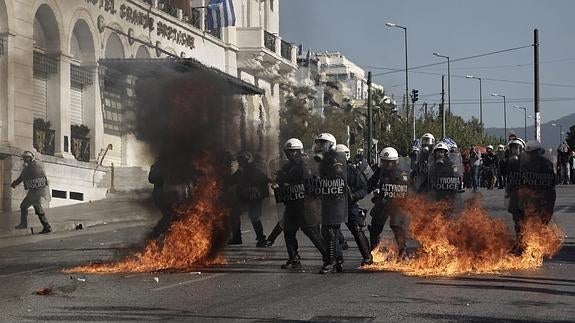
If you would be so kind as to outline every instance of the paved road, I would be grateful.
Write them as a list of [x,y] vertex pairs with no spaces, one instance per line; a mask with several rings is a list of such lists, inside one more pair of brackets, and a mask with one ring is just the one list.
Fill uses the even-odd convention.
[[[113,259],[129,252],[129,246],[140,241],[151,225],[146,222],[107,225],[76,232],[28,237],[30,243],[13,245],[0,250],[0,322],[50,321],[65,322],[88,321],[159,321],[214,322],[237,321],[276,322],[306,321],[355,322],[403,321],[408,322],[490,322],[497,321],[520,322],[566,322],[575,320],[575,226],[575,187],[559,187],[556,219],[567,235],[563,249],[554,259],[546,261],[543,267],[534,271],[508,272],[497,275],[468,275],[451,278],[417,278],[389,272],[366,273],[354,268],[361,262],[353,242],[347,253],[346,273],[326,276],[315,274],[321,264],[317,252],[301,237],[304,268],[297,272],[285,272],[278,268],[286,258],[282,241],[268,249],[255,249],[255,243],[227,248],[224,252],[230,264],[217,268],[197,268],[202,272],[98,275],[73,275],[62,273],[61,269],[91,261]],[[482,191],[484,204],[493,216],[509,218],[503,209],[502,191]],[[48,296],[36,296],[34,290],[52,287],[55,294]],[[270,231],[275,221],[273,215],[266,218],[265,227]],[[245,232],[247,242],[254,233]]]

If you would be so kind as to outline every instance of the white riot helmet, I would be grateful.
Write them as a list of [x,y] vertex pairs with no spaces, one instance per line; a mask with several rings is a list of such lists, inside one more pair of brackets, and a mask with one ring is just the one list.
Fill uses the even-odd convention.
[[344,153],[346,157],[346,160],[349,160],[351,156],[350,149],[345,145],[341,144],[337,144],[335,150],[337,152]]
[[294,138],[289,138],[285,143],[283,147],[284,150],[303,150],[304,148],[303,144],[300,139]]
[[399,157],[398,153],[396,149],[392,147],[387,147],[383,149],[380,154],[380,159],[383,160],[393,161],[397,161]]
[[437,150],[445,150],[447,152],[449,149],[448,145],[443,142],[439,142],[434,146],[433,150],[434,154]]
[[542,148],[541,144],[536,140],[530,140],[526,143],[525,147],[525,151],[528,152],[530,152],[538,150],[541,150]]
[[508,147],[515,144],[521,146],[519,147],[524,148],[525,146],[525,145],[524,141],[519,138],[515,139],[514,139],[510,141],[509,141],[507,145]]
[[35,158],[34,154],[30,151],[24,151],[21,156],[21,158],[25,160],[26,158],[30,159],[30,161],[33,161]]
[[505,146],[501,144],[499,145],[498,145],[497,149],[498,151],[502,151],[505,150]]
[[487,145],[486,148],[487,149],[493,150],[495,148],[491,145]]
[[435,142],[435,137],[430,133],[425,133],[421,138],[421,145],[424,146],[432,146]]
[[318,152],[318,149],[323,152],[326,152],[330,150],[334,150],[336,145],[336,140],[334,136],[332,134],[328,133],[320,133],[314,140],[314,151]]
[[291,138],[286,141],[284,145],[284,152],[289,161],[294,161],[299,155],[300,157],[303,151],[303,144],[299,139],[295,138]]

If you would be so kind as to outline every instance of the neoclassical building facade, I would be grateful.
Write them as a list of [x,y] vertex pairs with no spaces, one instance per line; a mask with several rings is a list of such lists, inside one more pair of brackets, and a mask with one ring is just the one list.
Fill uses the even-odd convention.
[[119,85],[110,81],[101,62],[108,59],[146,60],[172,57],[191,58],[208,67],[212,67],[241,82],[246,82],[261,90],[262,95],[240,96],[240,119],[237,125],[244,132],[233,146],[238,149],[249,146],[251,141],[266,139],[257,145],[265,156],[277,155],[279,123],[279,83],[289,82],[296,67],[296,47],[279,37],[279,0],[233,0],[236,18],[236,25],[208,31],[206,16],[208,0],[178,1],[174,0],[0,0],[0,175],[0,193],[3,211],[15,209],[24,193],[22,189],[11,190],[9,184],[21,171],[20,153],[25,150],[33,151],[44,166],[52,188],[51,206],[62,205],[100,199],[106,196],[109,186],[101,181],[109,181],[111,164],[119,172],[124,168],[148,168],[153,158],[146,150],[146,145],[122,130],[123,108],[132,95],[129,76]]

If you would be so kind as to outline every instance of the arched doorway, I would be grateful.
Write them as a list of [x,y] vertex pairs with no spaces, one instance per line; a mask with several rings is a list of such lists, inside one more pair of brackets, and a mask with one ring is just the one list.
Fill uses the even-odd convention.
[[143,45],[140,45],[136,53],[136,58],[141,59],[146,59],[151,58],[147,46]]
[[52,129],[49,122],[53,124],[59,123],[60,120],[52,120],[52,115],[59,116],[57,112],[60,108],[57,100],[48,100],[52,96],[59,96],[58,92],[60,88],[57,78],[58,68],[58,61],[56,55],[60,54],[60,36],[57,21],[53,11],[47,4],[43,4],[38,9],[34,17],[33,30],[33,48],[34,52],[33,61],[33,98],[32,107],[34,120],[33,139],[33,145],[36,150],[43,154],[54,155],[56,134]]

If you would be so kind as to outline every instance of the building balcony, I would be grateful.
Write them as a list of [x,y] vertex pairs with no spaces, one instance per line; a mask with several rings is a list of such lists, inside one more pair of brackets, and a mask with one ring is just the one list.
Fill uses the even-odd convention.
[[268,32],[260,27],[255,27],[243,28],[239,27],[235,29],[237,33],[238,59],[238,68],[251,71],[270,78],[276,78],[280,75],[289,74],[297,69],[296,46],[285,41],[278,36]]

